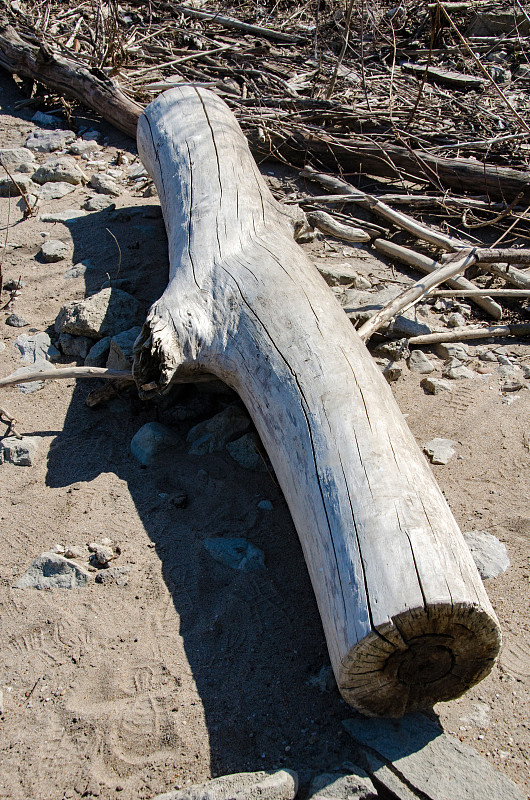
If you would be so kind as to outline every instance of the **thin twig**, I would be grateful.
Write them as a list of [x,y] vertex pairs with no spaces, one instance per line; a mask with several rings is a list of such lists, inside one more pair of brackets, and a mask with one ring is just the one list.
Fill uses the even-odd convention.
[[18,420],[8,413],[5,409],[0,407],[0,420],[8,426],[5,436],[14,435],[17,439],[21,439],[24,437],[16,430],[15,425],[17,424]]
[[[115,280],[115,283],[117,283],[120,272],[121,265],[122,261],[122,252],[118,241],[116,237],[110,229],[106,228],[107,232],[111,235],[115,242],[118,249],[118,261]],[[109,278],[109,284],[110,282],[110,276]]]
[[12,374],[0,380],[0,388],[4,388],[18,384],[43,380],[91,378],[100,378],[112,380],[125,380],[134,381],[131,371],[119,370],[114,370],[105,368],[91,367],[84,366],[82,367],[71,367],[60,369],[48,369],[29,371],[23,375]]

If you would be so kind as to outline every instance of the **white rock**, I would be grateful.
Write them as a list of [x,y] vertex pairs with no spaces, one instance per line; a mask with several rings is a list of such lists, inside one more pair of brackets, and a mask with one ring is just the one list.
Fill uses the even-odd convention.
[[505,571],[510,565],[510,561],[507,554],[506,547],[503,543],[494,536],[484,531],[474,530],[462,533],[472,554],[477,568],[483,580],[493,578]]
[[459,443],[448,439],[436,438],[423,445],[423,450],[428,456],[433,464],[444,465],[451,459],[455,452],[454,447]]
[[44,262],[47,263],[54,263],[63,260],[68,256],[69,251],[69,247],[64,241],[53,239],[49,239],[42,244],[40,253]]

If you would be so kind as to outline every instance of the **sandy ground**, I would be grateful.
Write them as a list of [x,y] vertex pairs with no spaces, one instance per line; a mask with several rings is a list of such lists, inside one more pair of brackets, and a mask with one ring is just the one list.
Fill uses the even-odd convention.
[[[56,800],[81,797],[137,799],[223,773],[286,765],[299,771],[302,781],[351,759],[351,747],[340,722],[352,715],[335,688],[316,678],[329,659],[302,553],[283,497],[270,475],[241,469],[226,452],[202,457],[187,456],[184,436],[191,425],[221,409],[222,398],[186,389],[174,401],[184,419],[175,425],[180,444],[157,470],[143,468],[130,454],[130,439],[145,422],[165,417],[162,409],[127,392],[103,406],[88,408],[84,401],[94,383],[56,380],[30,396],[11,388],[2,392],[2,404],[20,420],[21,431],[41,438],[34,467],[0,466],[0,510],[3,552],[0,573],[1,686],[4,696],[0,746],[0,797],[13,800]],[[443,725],[529,792],[530,623],[528,613],[530,562],[530,521],[528,484],[530,391],[503,396],[496,373],[461,382],[452,395],[427,396],[419,386],[420,375],[407,372],[392,388],[419,445],[438,435],[458,441],[457,456],[446,466],[432,467],[462,529],[485,529],[506,543],[512,564],[508,572],[486,584],[505,637],[502,655],[489,677],[459,700],[436,707]],[[97,212],[74,224],[52,226],[34,217],[24,221],[15,200],[0,199],[2,248],[9,214],[8,244],[4,253],[4,280],[22,278],[25,286],[13,309],[28,320],[31,328],[13,329],[0,320],[5,351],[0,354],[0,374],[5,375],[20,366],[13,339],[30,329],[51,331],[60,306],[98,288],[117,267],[117,250],[108,228],[122,246],[121,275],[146,308],[166,286],[167,260],[163,222],[156,214],[157,200],[124,188],[115,212]],[[36,555],[59,544],[80,545],[108,536],[120,544],[121,554],[115,563],[132,567],[125,586],[96,584],[77,591],[13,590],[12,585]],[[267,571],[239,574],[213,562],[201,544],[208,535],[245,536],[265,552]],[[13,110],[13,103],[24,96],[7,76],[0,76],[0,146],[20,146],[34,126],[31,109]],[[71,257],[53,265],[36,260],[45,232],[68,243]],[[95,125],[109,141],[103,152],[107,162],[121,150],[134,159],[133,143],[99,122]],[[40,212],[80,207],[90,193],[82,186],[67,197],[44,204]],[[94,266],[82,279],[64,280],[66,268],[89,257]],[[501,352],[530,364],[530,347],[504,341]],[[176,490],[188,494],[188,506],[178,509],[167,500]],[[262,498],[272,501],[273,511],[263,511],[256,506]]]

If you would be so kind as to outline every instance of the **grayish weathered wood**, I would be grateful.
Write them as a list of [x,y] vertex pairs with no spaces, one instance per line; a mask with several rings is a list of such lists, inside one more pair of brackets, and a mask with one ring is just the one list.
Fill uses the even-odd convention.
[[409,709],[458,696],[490,671],[500,644],[498,623],[463,537],[381,374],[327,285],[293,239],[293,221],[286,208],[275,201],[258,171],[239,126],[222,100],[206,90],[186,87],[169,90],[154,101],[138,121],[138,150],[158,189],[168,234],[171,267],[169,284],[161,298],[152,307],[135,348],[134,376],[146,395],[165,391],[173,381],[189,381],[204,373],[215,374],[238,392],[252,417],[275,470],[297,528],[320,611],[336,679],[345,699],[366,713],[399,716]]

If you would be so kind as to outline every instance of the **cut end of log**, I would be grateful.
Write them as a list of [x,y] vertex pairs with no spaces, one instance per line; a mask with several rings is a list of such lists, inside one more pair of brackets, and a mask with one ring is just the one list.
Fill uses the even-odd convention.
[[411,610],[395,618],[392,625],[382,626],[353,647],[344,660],[337,680],[343,699],[367,716],[401,717],[407,712],[429,708],[438,702],[455,699],[481,680],[491,671],[501,644],[498,624],[492,615],[480,607],[465,605],[456,608],[448,604],[441,604],[424,609]]
[[138,386],[140,396],[146,397],[165,392],[169,387],[180,365],[177,359],[180,349],[177,344],[175,335],[168,324],[153,311],[151,311],[134,346],[134,353],[133,376]]

